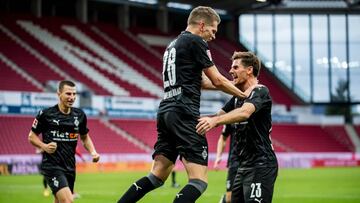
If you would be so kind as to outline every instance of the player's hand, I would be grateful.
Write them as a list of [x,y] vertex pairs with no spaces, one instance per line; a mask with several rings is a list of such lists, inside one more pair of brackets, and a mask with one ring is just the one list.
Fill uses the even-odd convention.
[[45,147],[43,149],[46,153],[51,154],[55,152],[57,148],[57,143],[55,142],[51,142],[47,144],[45,144]]
[[92,152],[91,154],[92,158],[92,162],[96,163],[97,162],[99,161],[100,157],[100,155],[96,152]]
[[196,127],[196,132],[201,135],[203,135],[210,130],[216,126],[216,118],[218,117],[203,117],[198,119],[199,122]]
[[219,165],[222,159],[220,158],[222,157],[216,157],[214,164],[214,166],[213,166],[215,170],[219,170]]

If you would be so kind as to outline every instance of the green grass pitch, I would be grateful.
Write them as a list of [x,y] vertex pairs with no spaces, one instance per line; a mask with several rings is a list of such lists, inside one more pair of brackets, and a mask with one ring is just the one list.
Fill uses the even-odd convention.
[[[275,187],[273,202],[278,203],[350,203],[360,202],[360,168],[320,168],[318,169],[280,169],[278,178]],[[126,172],[122,173],[100,174],[78,174],[76,182],[76,191],[81,194],[81,198],[75,200],[75,203],[115,203],[123,192],[127,189],[129,185],[142,176],[148,174],[145,172]],[[42,197],[42,179],[40,175],[29,175],[25,176],[0,176],[0,203],[6,203],[30,202],[33,203],[48,203],[53,202],[53,197]],[[209,171],[209,185],[207,190],[197,202],[200,203],[217,203],[225,190],[225,179],[226,175],[225,171]],[[160,203],[171,202],[179,189],[170,188],[170,180],[168,180],[164,186],[146,195],[140,202],[143,203]],[[177,175],[178,182],[183,186],[187,182],[185,172],[181,171]]]

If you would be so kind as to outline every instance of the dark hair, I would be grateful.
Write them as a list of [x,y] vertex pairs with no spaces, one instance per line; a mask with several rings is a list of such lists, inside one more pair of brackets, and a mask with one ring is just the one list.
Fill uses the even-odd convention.
[[62,80],[64,81],[60,81],[58,87],[58,91],[61,92],[62,92],[63,89],[65,85],[72,87],[75,87],[76,86],[74,82],[67,80]]
[[250,52],[237,52],[235,51],[232,57],[232,59],[233,61],[237,59],[241,59],[241,63],[246,67],[252,66],[253,68],[253,75],[258,78],[261,67],[261,63],[260,60],[254,53]]
[[219,16],[215,10],[210,7],[200,6],[198,6],[192,10],[188,18],[187,24],[189,25],[193,25],[197,23],[201,20],[204,20],[205,24],[208,25],[212,25],[214,20],[218,22],[218,25],[221,21],[220,17]]

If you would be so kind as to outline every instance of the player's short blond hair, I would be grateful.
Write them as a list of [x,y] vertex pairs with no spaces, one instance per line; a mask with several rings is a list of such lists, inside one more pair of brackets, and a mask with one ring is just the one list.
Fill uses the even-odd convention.
[[232,59],[233,61],[237,59],[241,59],[241,63],[246,67],[252,66],[253,68],[253,75],[256,77],[258,77],[260,72],[261,67],[261,63],[260,60],[254,53],[250,52],[237,52],[235,51],[232,57]]
[[204,23],[207,25],[212,25],[214,21],[218,21],[218,25],[221,21],[220,17],[215,10],[210,7],[200,6],[198,6],[192,10],[188,18],[187,24],[189,25],[193,25],[197,24],[200,20],[204,20]]

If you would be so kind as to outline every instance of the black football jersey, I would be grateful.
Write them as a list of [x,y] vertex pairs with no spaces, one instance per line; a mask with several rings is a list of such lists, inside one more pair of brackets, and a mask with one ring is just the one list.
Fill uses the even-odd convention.
[[207,42],[200,37],[189,32],[184,31],[175,39],[169,44],[165,51],[163,58],[163,73],[164,97],[160,104],[158,113],[162,113],[168,111],[168,110],[180,112],[198,117],[200,115],[199,111],[200,105],[201,88],[202,74],[203,69],[210,67],[215,64],[213,64]]
[[248,120],[235,124],[236,144],[237,145],[234,151],[240,164],[240,169],[248,169],[260,167],[270,167],[277,166],[277,161],[271,141],[270,135],[272,127],[271,109],[272,105],[272,100],[270,96],[268,88],[264,86],[254,88],[249,97],[242,100],[234,97],[222,108],[227,113],[235,108],[239,108],[245,103],[252,103],[255,107],[255,111]]
[[35,119],[32,126],[31,130],[38,135],[42,133],[42,138],[44,143],[57,142],[57,149],[53,154],[43,153],[42,166],[41,170],[46,170],[59,169],[64,171],[75,172],[75,151],[77,144],[78,139],[80,135],[84,135],[88,133],[87,122],[87,118],[85,114],[81,109],[75,108],[71,108],[71,114],[64,114],[59,110],[58,105],[54,106],[43,110],[41,110],[38,114]]

